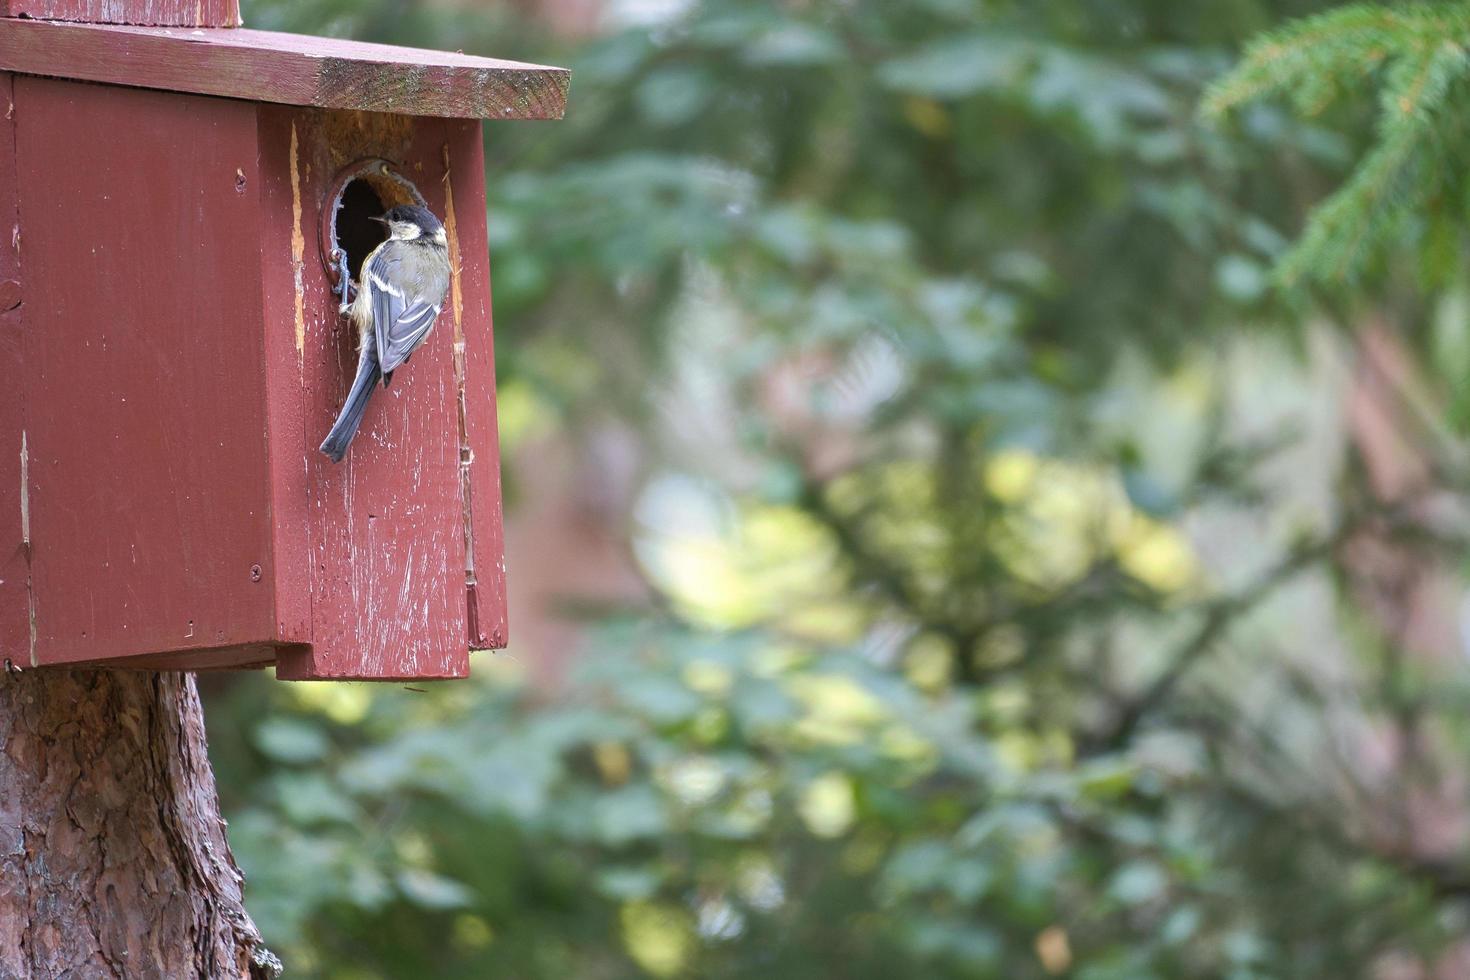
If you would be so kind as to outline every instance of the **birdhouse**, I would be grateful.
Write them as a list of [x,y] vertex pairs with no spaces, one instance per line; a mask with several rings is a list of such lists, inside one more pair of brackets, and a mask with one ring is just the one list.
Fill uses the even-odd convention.
[[[565,109],[567,71],[477,57],[240,29],[236,0],[0,0],[0,365],[7,379],[0,391],[0,655],[15,666],[86,665],[195,670],[273,665],[282,679],[427,679],[465,676],[469,650],[505,645],[506,609],[481,120],[558,119]],[[317,451],[354,377],[357,340],[334,291],[384,235],[373,217],[406,203],[423,203],[445,223],[454,275],[432,336],[373,400],[345,462],[336,465]]]

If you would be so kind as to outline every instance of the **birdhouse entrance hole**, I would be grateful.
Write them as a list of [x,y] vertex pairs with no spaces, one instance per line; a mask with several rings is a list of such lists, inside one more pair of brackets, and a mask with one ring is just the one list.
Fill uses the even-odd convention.
[[396,205],[425,205],[425,200],[414,184],[396,170],[391,162],[377,157],[356,162],[339,173],[330,186],[327,201],[323,209],[320,233],[320,246],[323,265],[334,286],[340,285],[340,261],[345,255],[348,272],[355,279],[360,277],[361,265],[366,257],[386,236],[386,229],[374,219]]
[[338,205],[336,244],[347,256],[348,268],[355,279],[360,279],[362,263],[367,255],[386,237],[386,229],[370,218],[382,215],[387,208],[368,182],[360,179],[355,179],[346,184]]

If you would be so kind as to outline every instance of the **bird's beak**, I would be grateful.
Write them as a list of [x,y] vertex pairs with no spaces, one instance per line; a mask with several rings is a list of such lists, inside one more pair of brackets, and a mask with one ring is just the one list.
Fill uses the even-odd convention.
[[388,219],[381,217],[375,216],[371,216],[370,219],[381,224],[387,225],[389,223]]

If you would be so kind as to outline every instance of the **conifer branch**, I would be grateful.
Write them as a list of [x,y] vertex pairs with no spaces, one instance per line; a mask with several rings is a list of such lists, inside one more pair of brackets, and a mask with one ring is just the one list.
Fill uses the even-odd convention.
[[1272,95],[1284,95],[1302,116],[1319,113],[1350,87],[1378,86],[1379,110],[1375,143],[1342,187],[1312,212],[1296,245],[1283,256],[1275,270],[1279,284],[1289,288],[1310,280],[1338,283],[1352,281],[1438,190],[1432,176],[1443,153],[1439,138],[1444,113],[1453,105],[1454,86],[1470,73],[1470,8],[1463,4],[1434,4],[1401,9],[1359,5],[1315,16],[1266,35],[1249,45],[1240,64],[1209,88],[1201,107],[1206,116],[1219,117],[1236,108]]

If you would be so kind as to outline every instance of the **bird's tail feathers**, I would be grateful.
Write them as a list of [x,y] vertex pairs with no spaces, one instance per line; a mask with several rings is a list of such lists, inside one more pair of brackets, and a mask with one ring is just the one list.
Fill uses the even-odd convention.
[[333,462],[340,462],[344,457],[351,442],[357,433],[366,407],[381,373],[375,356],[367,353],[360,361],[357,375],[336,421],[320,447],[320,451],[327,455]]

